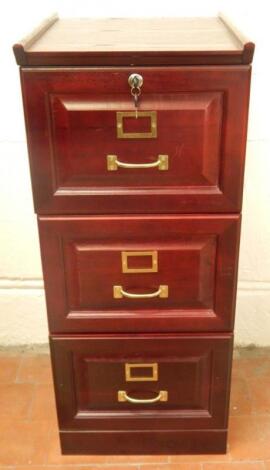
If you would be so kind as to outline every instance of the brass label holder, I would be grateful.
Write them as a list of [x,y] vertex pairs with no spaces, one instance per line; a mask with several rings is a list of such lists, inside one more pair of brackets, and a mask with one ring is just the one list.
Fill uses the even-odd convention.
[[[125,378],[127,382],[136,381],[147,382],[154,381],[158,381],[158,364],[156,363],[125,363]],[[151,374],[143,376],[141,375],[134,375],[134,372],[139,369],[149,369],[150,373]]]
[[[117,134],[117,138],[122,139],[142,139],[157,138],[157,115],[156,111],[132,111],[122,112],[118,111],[120,112],[116,112]],[[150,118],[150,132],[124,132],[124,118],[133,118],[135,119],[144,118],[146,117]]]
[[[158,272],[158,255],[157,251],[122,251],[121,255],[122,261],[122,272],[125,273],[153,273]],[[132,257],[151,257],[151,266],[149,267],[141,267],[143,268],[137,267],[131,268],[128,264],[128,260]]]

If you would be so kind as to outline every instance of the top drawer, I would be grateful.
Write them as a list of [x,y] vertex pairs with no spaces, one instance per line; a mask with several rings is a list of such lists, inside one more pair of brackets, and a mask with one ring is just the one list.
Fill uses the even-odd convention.
[[[250,70],[248,66],[233,67],[198,67],[116,68],[22,69],[22,79],[34,197],[36,211],[40,213],[91,213],[236,212],[241,209],[242,190],[249,92]],[[144,79],[137,120],[127,78],[132,72],[140,73]]]

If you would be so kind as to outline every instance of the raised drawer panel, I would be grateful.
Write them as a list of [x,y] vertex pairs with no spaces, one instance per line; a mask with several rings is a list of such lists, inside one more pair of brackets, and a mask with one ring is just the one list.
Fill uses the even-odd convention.
[[141,68],[136,71],[142,74],[144,81],[137,119],[128,81],[131,69],[77,69],[72,71],[49,69],[23,69],[22,75],[35,205],[38,213],[98,213],[237,212],[241,207],[250,70],[247,66],[226,68],[204,67]]
[[163,216],[119,217],[115,216],[83,217],[39,217],[39,226],[50,329],[52,333],[71,332],[113,332],[192,331],[229,330],[233,327],[237,258],[238,260],[239,216]]
[[228,335],[201,335],[195,336],[168,335],[164,336],[158,335],[75,336],[69,337],[53,337],[51,341],[56,393],[59,419],[61,429],[113,430],[134,429],[148,430],[153,429],[211,429],[227,427],[227,413],[229,390],[228,386],[232,347],[232,337]]
[[[83,187],[108,189],[113,187],[117,190],[128,185],[130,189],[143,187],[150,189],[157,185],[163,188],[175,186],[199,186],[203,192],[205,187],[218,185],[223,103],[223,94],[219,92],[201,93],[150,94],[143,98],[136,118],[133,103],[129,94],[124,95],[92,96],[87,94],[71,95],[52,95],[50,102],[54,145],[55,171],[57,178],[57,186],[78,188]],[[161,155],[167,155],[167,168],[158,167],[152,168],[136,168],[136,164],[153,163]],[[111,167],[108,163],[111,153],[122,163],[134,164],[134,168]]]

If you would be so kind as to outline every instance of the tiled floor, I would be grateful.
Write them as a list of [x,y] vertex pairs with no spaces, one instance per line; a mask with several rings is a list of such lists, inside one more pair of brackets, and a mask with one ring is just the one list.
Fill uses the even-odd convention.
[[59,448],[49,356],[44,353],[23,352],[25,353],[0,352],[0,470],[62,470],[66,469],[75,470],[121,469],[146,470],[270,470],[270,350],[251,349],[236,351],[234,360],[229,441],[229,450],[226,455],[204,456],[94,456],[61,456]]

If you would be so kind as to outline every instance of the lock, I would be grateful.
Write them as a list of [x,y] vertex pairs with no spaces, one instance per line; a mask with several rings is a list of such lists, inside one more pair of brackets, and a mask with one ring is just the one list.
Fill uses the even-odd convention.
[[138,89],[140,89],[142,87],[143,83],[143,78],[140,74],[134,73],[135,74],[131,74],[128,79],[128,82],[131,88]]

